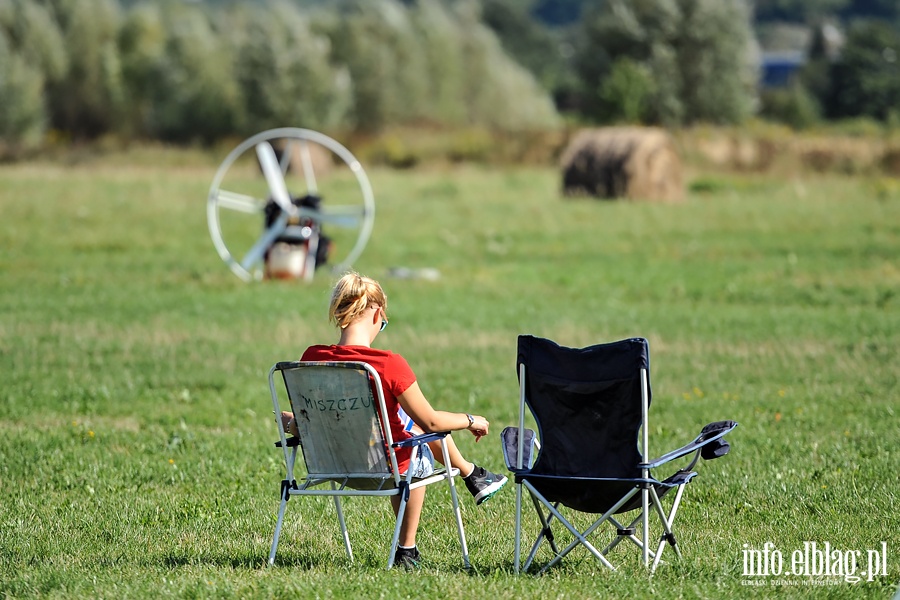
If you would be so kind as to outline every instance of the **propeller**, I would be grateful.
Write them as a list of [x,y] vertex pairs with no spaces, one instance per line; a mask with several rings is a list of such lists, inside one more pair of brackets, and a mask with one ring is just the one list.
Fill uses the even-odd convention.
[[291,216],[296,216],[297,209],[293,204],[290,197],[281,168],[272,146],[268,141],[263,141],[255,145],[257,156],[270,192],[274,201],[287,213]]
[[355,207],[350,211],[343,212],[343,213],[332,210],[325,212],[311,208],[300,206],[298,215],[307,217],[318,223],[329,223],[336,226],[349,228],[358,227],[364,217],[364,211]]
[[266,252],[274,242],[285,230],[290,217],[286,212],[282,212],[279,216],[257,241],[245,255],[240,264],[243,269],[248,270],[254,265],[262,260]]
[[317,185],[311,156],[308,143],[303,139],[300,144],[301,158],[305,179],[307,183],[307,193],[310,195],[317,195],[318,193]]

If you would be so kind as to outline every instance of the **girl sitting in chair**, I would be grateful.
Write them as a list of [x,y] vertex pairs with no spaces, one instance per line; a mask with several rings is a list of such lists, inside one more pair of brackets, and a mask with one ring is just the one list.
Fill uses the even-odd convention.
[[[413,371],[403,357],[390,351],[372,348],[371,344],[388,323],[386,312],[387,298],[380,284],[375,280],[351,272],[340,278],[332,293],[328,317],[340,330],[340,339],[336,345],[312,345],[303,353],[301,361],[356,361],[368,363],[377,371],[381,379],[393,440],[398,441],[425,432],[468,430],[479,440],[489,432],[489,423],[484,416],[435,410],[423,395]],[[479,506],[507,484],[507,478],[493,473],[466,460],[449,435],[446,439],[452,467],[459,469],[467,488]],[[394,559],[396,566],[415,567],[420,558],[416,545],[416,536],[426,489],[422,487],[411,492],[401,527],[399,546]],[[426,477],[434,471],[434,456],[441,456],[440,443],[436,441],[427,446],[423,446],[415,464],[410,464],[411,451],[409,447],[399,448],[397,454],[399,469],[404,476],[410,468],[414,477]],[[292,413],[285,412],[281,414],[287,432],[298,435]],[[391,499],[396,515],[400,499],[394,495]]]

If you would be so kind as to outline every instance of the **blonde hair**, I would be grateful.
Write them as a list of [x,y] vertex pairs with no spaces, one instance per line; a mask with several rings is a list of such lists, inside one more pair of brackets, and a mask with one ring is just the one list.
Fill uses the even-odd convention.
[[339,279],[333,290],[329,310],[329,320],[342,329],[344,329],[354,321],[372,304],[380,305],[386,314],[387,306],[387,298],[380,284],[375,280],[361,275],[355,272],[348,272]]

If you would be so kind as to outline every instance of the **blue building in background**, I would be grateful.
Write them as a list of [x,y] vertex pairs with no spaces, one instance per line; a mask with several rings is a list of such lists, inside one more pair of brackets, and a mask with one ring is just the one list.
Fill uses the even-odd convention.
[[805,53],[800,51],[784,51],[780,52],[763,52],[761,66],[762,71],[760,83],[763,88],[776,88],[788,86],[797,72],[805,63],[806,59]]

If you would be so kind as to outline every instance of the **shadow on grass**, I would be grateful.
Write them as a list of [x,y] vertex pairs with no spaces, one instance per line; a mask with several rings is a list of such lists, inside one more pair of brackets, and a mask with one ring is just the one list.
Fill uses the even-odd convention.
[[[384,557],[378,556],[356,557],[352,562],[343,554],[336,556],[323,554],[279,552],[271,568],[278,569],[324,570],[345,569],[364,571],[375,570],[386,570]],[[158,560],[151,560],[145,563],[171,568],[203,566],[228,567],[235,569],[243,569],[264,570],[269,567],[267,555],[257,554],[239,556],[229,555],[203,555],[169,554]],[[486,575],[503,568],[475,566],[467,571],[461,563],[448,566],[443,564],[439,567],[442,572],[454,572],[478,575]],[[427,561],[421,565],[421,570],[426,572],[430,569]]]
[[231,556],[185,555],[167,555],[156,561],[148,561],[148,564],[172,568],[199,566],[230,567],[236,569],[261,569],[266,567],[267,557],[259,555]]
[[[385,571],[385,562],[381,556],[356,557],[352,563],[345,555],[338,556],[314,555],[310,553],[296,553],[287,552],[278,554],[271,568],[278,569],[296,569],[312,571],[320,570],[344,569],[364,571]],[[148,563],[167,568],[175,568],[205,566],[229,568],[243,570],[264,570],[269,568],[267,556],[256,554],[239,556],[229,555],[178,555],[170,554],[157,561],[148,561]],[[463,574],[473,577],[489,577],[495,574],[512,574],[512,562],[506,561],[494,564],[472,563],[470,568],[466,569],[461,562],[450,564],[444,563],[431,565],[426,559],[417,571],[425,573],[432,571]],[[398,567],[396,571],[404,571]]]
[[[199,566],[228,567],[236,569],[244,569],[263,570],[269,567],[267,554],[254,553],[241,555],[201,555],[171,554],[164,556],[159,560],[149,561],[147,562],[168,568]],[[279,553],[273,566],[277,568],[296,568],[308,570],[319,569],[326,567],[340,567],[342,561],[330,557],[305,553]]]

